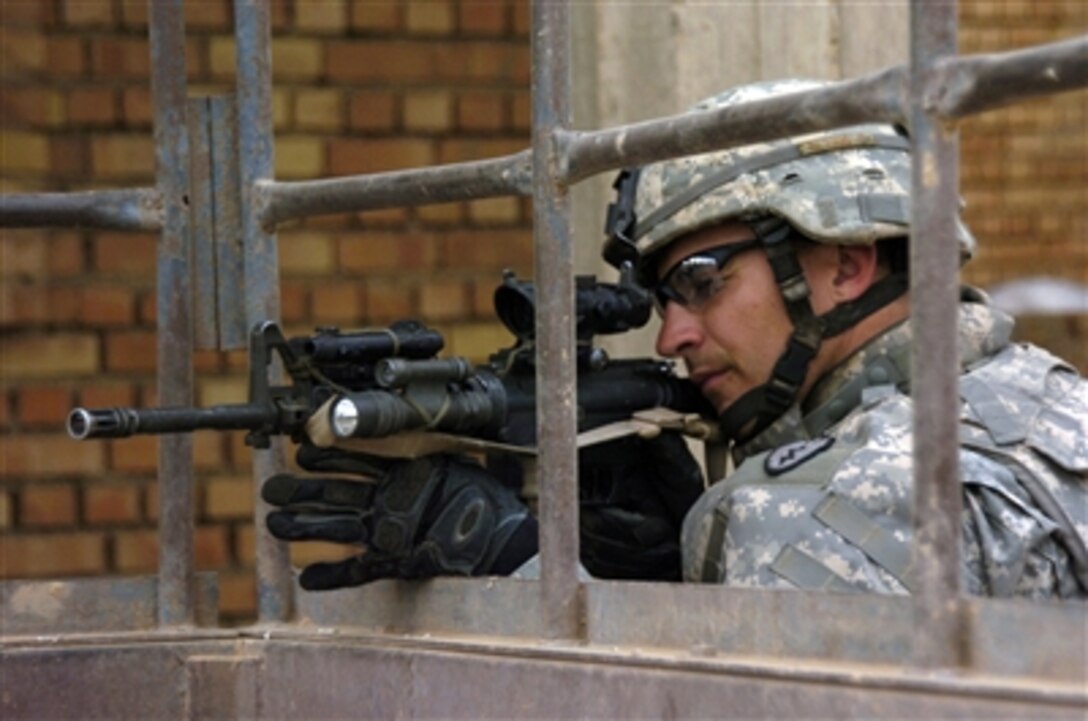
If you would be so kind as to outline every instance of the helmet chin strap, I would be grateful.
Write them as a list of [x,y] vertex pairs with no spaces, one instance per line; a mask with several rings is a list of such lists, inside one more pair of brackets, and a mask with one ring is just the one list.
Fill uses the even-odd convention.
[[763,245],[794,329],[767,382],[750,390],[729,406],[719,419],[719,425],[724,437],[741,444],[753,439],[784,414],[797,400],[811,361],[816,355],[824,339],[835,337],[905,293],[908,287],[906,274],[892,274],[873,284],[857,299],[839,304],[823,315],[815,316],[810,301],[811,292],[790,239],[794,232],[791,226],[782,219],[771,218],[754,222],[751,227]]

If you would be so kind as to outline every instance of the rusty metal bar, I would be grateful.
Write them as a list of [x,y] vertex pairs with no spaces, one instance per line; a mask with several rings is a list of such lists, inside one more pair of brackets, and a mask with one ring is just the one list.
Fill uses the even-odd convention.
[[[193,401],[193,332],[189,229],[189,150],[186,120],[186,74],[183,9],[181,0],[149,1],[149,31],[152,67],[151,86],[154,108],[154,131],[157,185],[163,201],[163,226],[157,261],[157,337],[159,405],[167,406],[188,406]],[[159,620],[162,625],[192,625],[194,621],[193,579],[194,493],[191,435],[175,434],[159,438],[158,472],[159,494]]]
[[[558,136],[568,160],[562,171],[562,180],[572,183],[605,171],[719,149],[868,122],[904,123],[909,119],[908,97],[911,66],[902,64],[825,87],[698,114],[682,114],[590,132],[561,132]],[[1019,51],[942,58],[931,65],[924,79],[927,97],[933,98],[935,118],[950,119],[999,107],[1024,99],[1088,86],[1088,38],[1082,37]]]
[[958,266],[957,227],[959,188],[957,127],[936,118],[930,76],[935,63],[956,53],[957,3],[945,0],[911,4],[911,126],[912,130],[911,307],[913,342],[911,357],[914,438],[913,453],[914,503],[913,569],[916,585],[913,596],[917,634],[913,638],[914,661],[921,666],[957,667],[964,662],[965,630],[961,600],[961,523],[962,493],[958,471],[958,313]]
[[1082,88],[1088,85],[1088,35],[1063,41],[1009,52],[971,55],[954,58],[944,58],[935,64],[932,82],[940,89],[935,108],[937,116],[943,118],[957,118],[1002,107],[1033,98]]
[[[274,177],[273,151],[270,19],[269,3],[262,0],[234,0],[237,80],[238,159],[241,190],[241,225],[244,249],[245,313],[248,328],[267,320],[278,321],[280,315],[277,243],[275,233],[263,227],[260,216],[260,184]],[[260,498],[259,487],[263,480],[286,469],[283,440],[272,438],[270,449],[253,449],[256,538],[257,596],[259,620],[268,622],[288,620],[292,613],[293,583],[287,547],[268,533],[264,522],[270,507]],[[279,384],[283,369],[273,368],[271,382]]]
[[135,188],[118,190],[100,190],[63,193],[21,193],[0,195],[0,227],[47,227],[68,226],[143,231],[157,231],[163,228],[163,202],[158,190],[154,188]]
[[262,214],[262,221],[269,226],[289,220],[315,215],[514,195],[530,195],[532,191],[531,178],[531,153],[527,150],[515,154],[479,161],[450,164],[417,169],[298,182],[268,182],[264,184],[266,205]]
[[538,404],[537,425],[539,455],[541,577],[546,634],[554,638],[577,637],[583,615],[578,576],[578,512],[576,439],[574,272],[569,188],[560,181],[558,149],[554,141],[555,133],[570,125],[570,10],[567,0],[534,0],[532,7],[533,186],[535,286],[548,291],[537,293],[537,397],[543,401]]

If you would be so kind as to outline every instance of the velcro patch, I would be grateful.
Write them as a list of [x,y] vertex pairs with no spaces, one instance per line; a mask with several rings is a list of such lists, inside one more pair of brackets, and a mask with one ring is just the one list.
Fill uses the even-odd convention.
[[830,448],[834,443],[835,439],[830,437],[821,437],[816,439],[796,441],[777,448],[772,451],[766,456],[764,466],[766,473],[771,476],[776,476],[790,471]]

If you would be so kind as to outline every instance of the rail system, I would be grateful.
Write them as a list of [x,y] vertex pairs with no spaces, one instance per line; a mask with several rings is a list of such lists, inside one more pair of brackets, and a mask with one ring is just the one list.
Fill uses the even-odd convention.
[[[789,97],[594,131],[571,129],[570,2],[541,0],[532,3],[532,146],[506,157],[395,172],[284,183],[273,178],[269,6],[260,0],[234,0],[238,87],[233,97],[187,99],[181,0],[149,0],[157,176],[155,187],[70,193],[12,194],[0,197],[0,227],[69,226],[160,231],[157,292],[160,403],[189,406],[193,394],[192,351],[199,344],[234,345],[248,326],[279,315],[276,225],[310,215],[512,195],[533,197],[535,283],[552,289],[537,317],[542,571],[540,581],[441,579],[421,584],[390,583],[312,596],[296,593],[285,548],[262,532],[257,545],[259,623],[245,630],[215,627],[215,579],[193,571],[194,506],[191,440],[182,435],[164,437],[159,450],[161,564],[156,578],[4,582],[1,586],[5,717],[53,715],[341,715],[353,710],[366,716],[553,715],[831,715],[1021,714],[1083,717],[1088,702],[1084,606],[968,599],[960,586],[956,384],[957,249],[952,241],[958,199],[957,119],[1030,98],[1088,86],[1088,36],[1013,52],[959,57],[955,2],[912,2],[910,63]],[[917,340],[912,361],[916,409],[914,555],[919,590],[909,599],[580,580],[578,574],[573,302],[570,186],[596,174],[645,162],[868,121],[909,123],[914,157],[912,278]],[[283,447],[254,451],[254,484],[282,467]],[[194,337],[193,327],[219,329],[213,337]],[[149,691],[145,677],[163,680],[162,691]],[[199,299],[218,295],[216,308]]]

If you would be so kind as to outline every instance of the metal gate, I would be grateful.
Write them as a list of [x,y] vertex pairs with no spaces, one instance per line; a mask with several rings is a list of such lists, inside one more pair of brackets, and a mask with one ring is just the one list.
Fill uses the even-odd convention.
[[[191,405],[194,311],[223,338],[279,314],[276,225],[309,215],[513,195],[533,197],[535,282],[554,291],[537,318],[542,579],[538,580],[440,579],[423,583],[390,583],[315,595],[296,593],[284,546],[263,533],[263,507],[257,511],[258,624],[240,630],[215,627],[215,578],[193,572],[193,474],[188,436],[165,436],[159,449],[161,567],[156,578],[4,582],[1,586],[3,717],[174,717],[747,716],[1085,716],[1088,630],[1084,606],[966,598],[960,586],[956,386],[956,245],[950,242],[958,209],[957,119],[1032,97],[1088,86],[1088,36],[1000,55],[956,56],[956,2],[912,2],[911,63],[792,97],[588,132],[570,128],[570,2],[539,0],[532,4],[532,147],[502,158],[387,173],[289,183],[273,179],[269,7],[260,0],[234,0],[238,90],[232,98],[186,100],[181,0],[149,0],[157,178],[155,188],[0,197],[0,227],[70,225],[160,231],[157,289],[160,400],[163,405]],[[910,124],[914,161],[912,279],[917,334],[913,362],[916,409],[914,549],[919,585],[912,598],[895,598],[579,580],[574,395],[574,296],[569,187],[595,174],[671,157],[872,121]],[[254,452],[254,484],[282,468],[283,447]],[[218,308],[194,307],[193,298],[210,282],[222,288]]]

